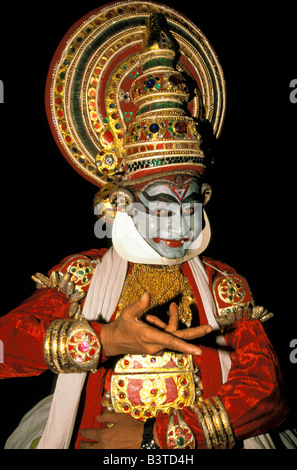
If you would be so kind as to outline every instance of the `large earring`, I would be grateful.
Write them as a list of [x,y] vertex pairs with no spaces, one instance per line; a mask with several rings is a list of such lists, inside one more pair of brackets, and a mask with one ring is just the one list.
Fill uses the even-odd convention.
[[104,219],[105,223],[113,223],[116,213],[116,209],[111,205],[109,198],[110,194],[118,187],[113,184],[107,184],[97,192],[94,198],[93,203],[94,214],[100,219]]
[[202,205],[205,206],[209,201],[212,195],[212,190],[211,186],[207,183],[203,183],[202,186],[201,194],[205,197],[204,198]]
[[95,215],[99,218],[104,218],[107,223],[112,223],[114,220],[117,211],[124,212],[129,212],[132,207],[132,203],[134,202],[134,198],[131,192],[124,188],[120,188],[113,184],[106,185],[95,195],[93,203],[94,211]]
[[116,211],[129,213],[131,211],[133,202],[134,202],[134,197],[132,193],[128,190],[123,188],[119,188],[117,189],[112,191],[109,195],[109,201],[114,210]]

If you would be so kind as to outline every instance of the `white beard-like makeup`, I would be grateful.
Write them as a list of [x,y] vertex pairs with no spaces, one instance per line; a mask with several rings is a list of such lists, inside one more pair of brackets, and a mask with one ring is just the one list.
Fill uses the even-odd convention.
[[179,264],[196,256],[206,249],[210,239],[210,228],[206,214],[202,215],[202,205],[199,201],[201,190],[197,180],[190,180],[187,185],[180,189],[176,188],[169,183],[152,184],[145,192],[139,194],[139,202],[134,203],[130,215],[124,212],[118,212],[114,222],[112,238],[114,247],[120,256],[132,262],[152,264]]

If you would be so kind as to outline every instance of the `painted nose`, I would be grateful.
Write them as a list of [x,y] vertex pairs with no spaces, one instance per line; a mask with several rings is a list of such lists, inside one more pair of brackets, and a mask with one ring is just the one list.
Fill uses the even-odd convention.
[[181,213],[176,213],[172,218],[170,223],[169,228],[171,228],[172,238],[175,239],[187,238],[189,235],[191,231],[190,227],[186,219]]

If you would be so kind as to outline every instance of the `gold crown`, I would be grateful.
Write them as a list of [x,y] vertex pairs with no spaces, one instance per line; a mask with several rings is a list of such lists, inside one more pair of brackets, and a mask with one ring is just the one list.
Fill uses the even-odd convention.
[[168,28],[164,15],[160,14],[152,14],[147,21],[145,34],[139,56],[139,61],[141,65],[141,75],[132,82],[130,93],[131,100],[138,108],[135,118],[129,125],[124,140],[124,157],[127,164],[126,174],[127,178],[137,179],[139,175],[161,168],[178,165],[180,171],[184,165],[200,172],[204,167],[204,154],[200,148],[201,138],[197,131],[195,122],[192,117],[186,115],[186,105],[190,97],[190,93],[186,78],[173,66],[177,52],[177,45]]

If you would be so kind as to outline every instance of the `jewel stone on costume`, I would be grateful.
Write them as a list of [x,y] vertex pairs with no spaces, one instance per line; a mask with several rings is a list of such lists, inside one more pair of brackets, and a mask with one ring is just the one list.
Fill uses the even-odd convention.
[[150,132],[154,133],[154,134],[158,132],[160,128],[158,124],[156,123],[152,123],[149,128]]
[[194,434],[184,419],[182,415],[179,411],[175,411],[170,414],[168,422],[167,429],[167,445],[169,449],[194,449],[196,444]]
[[61,373],[86,372],[90,371],[95,372],[99,359],[101,351],[100,341],[95,332],[88,322],[83,317],[77,320],[57,320],[51,323],[45,334],[43,351],[46,363],[52,372],[57,373]]
[[227,273],[223,276],[221,276],[216,279],[213,284],[213,292],[218,314],[216,320],[222,328],[234,323],[237,319],[237,310],[239,307],[243,308],[246,306],[254,307],[255,303],[249,286],[247,281],[242,275]]

